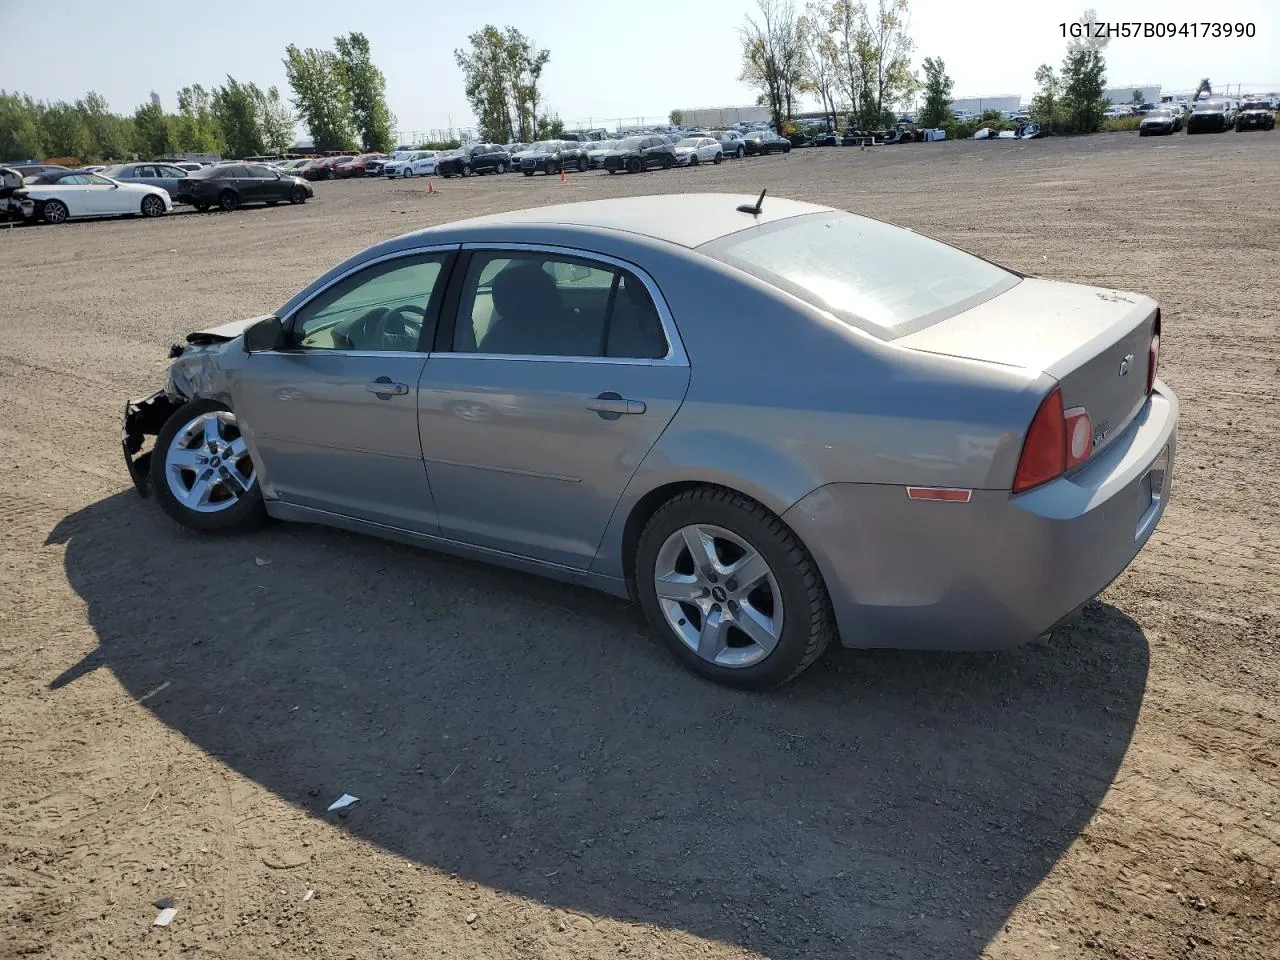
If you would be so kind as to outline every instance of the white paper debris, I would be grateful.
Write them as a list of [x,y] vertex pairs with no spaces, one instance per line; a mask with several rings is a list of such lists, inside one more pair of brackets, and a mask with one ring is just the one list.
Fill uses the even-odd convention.
[[344,793],[327,808],[328,811],[340,810],[353,804],[359,800],[359,798],[350,794]]
[[152,925],[164,927],[169,925],[176,915],[178,909],[171,907],[161,910],[155,919]]
[[272,562],[268,559],[256,557],[255,562],[257,566],[264,566],[268,565]]
[[306,902],[313,898],[315,891],[312,889],[308,889],[301,898],[303,902]]

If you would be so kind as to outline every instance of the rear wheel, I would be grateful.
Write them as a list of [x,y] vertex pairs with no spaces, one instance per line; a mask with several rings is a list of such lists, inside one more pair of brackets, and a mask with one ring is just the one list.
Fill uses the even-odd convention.
[[713,163],[718,165],[722,162],[723,158],[722,152],[718,152],[714,154]]
[[69,210],[65,203],[58,200],[49,200],[44,203],[41,213],[41,215],[45,222],[51,224],[60,224],[66,221],[69,216]]
[[226,212],[234,211],[239,205],[239,197],[233,190],[227,189],[222,191],[219,197],[219,208]]
[[753,500],[720,487],[697,487],[675,497],[656,511],[640,534],[634,568],[636,588],[645,614],[675,655],[696,672],[724,684],[757,689],[775,686],[795,678],[819,657],[836,632],[828,595],[814,560],[793,532],[775,515]]
[[191,529],[213,533],[239,532],[261,525],[267,517],[255,467],[233,413],[214,401],[198,400],[185,404],[174,413],[159,433],[151,460],[151,484],[160,505],[175,521]]
[[577,164],[577,168],[579,172],[585,172],[589,169],[590,163],[589,159],[586,157],[580,157]]
[[148,194],[143,199],[141,203],[141,215],[145,218],[151,218],[160,216],[165,212],[164,201],[158,196],[154,194]]
[[744,149],[740,146],[736,149],[735,159],[743,159],[744,155]]
[[210,208],[210,204],[206,202],[196,202],[192,204],[196,212],[207,212]]

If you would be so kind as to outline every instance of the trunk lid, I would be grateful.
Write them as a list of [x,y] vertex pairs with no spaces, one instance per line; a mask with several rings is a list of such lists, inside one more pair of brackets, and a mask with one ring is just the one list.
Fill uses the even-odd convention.
[[1095,449],[1102,449],[1133,419],[1145,401],[1150,346],[1158,304],[1148,297],[1098,287],[1027,278],[1013,288],[969,310],[894,341],[898,345],[922,351],[1042,371],[1060,381],[1065,408],[1085,407],[1092,423]]

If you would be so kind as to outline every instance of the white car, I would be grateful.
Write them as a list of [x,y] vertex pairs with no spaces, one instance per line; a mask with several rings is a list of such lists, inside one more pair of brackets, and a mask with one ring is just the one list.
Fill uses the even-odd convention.
[[674,147],[677,165],[682,166],[697,165],[702,162],[710,162],[718,164],[723,160],[723,147],[718,141],[709,137],[690,137],[678,141]]
[[11,205],[16,205],[20,215],[27,220],[42,220],[51,224],[60,224],[71,218],[139,215],[145,217],[156,217],[170,212],[173,206],[167,190],[145,184],[116,181],[93,173],[67,171],[42,175],[29,180],[11,195]]
[[413,151],[394,155],[383,165],[383,175],[390,177],[409,177],[417,175],[422,176],[434,174],[437,168],[438,154],[434,151]]

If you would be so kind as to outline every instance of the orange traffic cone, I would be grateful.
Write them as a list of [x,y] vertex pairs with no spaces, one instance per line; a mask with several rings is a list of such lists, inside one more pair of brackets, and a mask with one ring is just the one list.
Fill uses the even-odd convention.
[[434,189],[433,183],[429,179],[428,184],[428,193],[431,194],[436,192]]
[[560,182],[567,182],[567,177],[565,171],[561,168],[560,175]]

